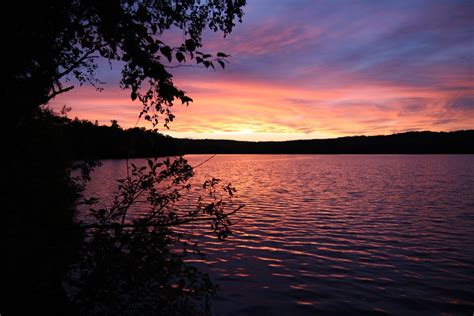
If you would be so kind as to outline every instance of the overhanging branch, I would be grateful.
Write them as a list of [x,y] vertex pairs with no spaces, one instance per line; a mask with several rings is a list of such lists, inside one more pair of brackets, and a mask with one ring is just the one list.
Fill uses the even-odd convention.
[[45,104],[49,102],[52,99],[58,95],[69,91],[73,89],[74,87],[75,86],[71,86],[57,90],[54,91],[49,95],[44,103]]
[[60,80],[62,77],[68,74],[81,65],[85,60],[90,59],[99,58],[99,56],[90,56],[100,48],[104,46],[105,45],[102,45],[90,50],[87,52],[69,67],[67,68],[63,71],[57,74],[54,79],[56,81]]

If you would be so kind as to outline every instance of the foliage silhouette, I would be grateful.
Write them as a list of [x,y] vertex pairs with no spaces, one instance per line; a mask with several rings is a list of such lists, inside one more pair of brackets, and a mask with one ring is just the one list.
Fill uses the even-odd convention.
[[63,150],[68,141],[62,129],[62,118],[53,118],[47,113],[39,112],[27,120],[23,128],[17,130],[8,140],[12,144],[8,145],[5,183],[4,189],[5,207],[2,211],[2,251],[4,255],[2,274],[2,285],[4,296],[1,307],[4,312],[14,315],[28,313],[31,308],[53,314],[73,314],[62,286],[64,278],[70,264],[79,259],[77,252],[83,239],[83,232],[75,221],[75,203],[80,197],[84,182],[88,179],[91,168],[97,165],[97,161],[75,160],[69,151]]
[[[219,51],[215,56],[200,51],[203,28],[208,27],[214,31],[221,31],[226,35],[232,31],[235,19],[241,21],[245,0],[209,1],[186,0],[182,1],[91,1],[79,0],[66,2],[51,0],[32,3],[25,7],[23,3],[11,3],[7,14],[19,14],[18,19],[8,19],[10,30],[4,39],[9,45],[6,58],[9,62],[6,68],[7,85],[3,99],[13,111],[11,121],[18,126],[42,104],[46,104],[57,95],[70,91],[75,86],[66,84],[73,77],[81,84],[89,83],[101,89],[101,81],[95,76],[99,60],[118,61],[122,66],[121,87],[130,90],[131,100],[138,99],[143,106],[140,114],[158,126],[160,116],[165,126],[175,118],[170,109],[176,99],[187,105],[192,99],[174,85],[169,68],[189,62],[207,68],[214,68],[216,63],[224,67],[228,55]],[[169,29],[182,30],[184,40],[180,46],[172,47],[160,40],[162,34]]]
[[[82,259],[73,272],[70,284],[78,287],[73,299],[78,309],[84,314],[169,315],[194,315],[209,312],[208,305],[209,295],[215,294],[215,288],[208,276],[182,261],[190,254],[201,255],[196,240],[196,235],[188,233],[197,229],[202,231],[204,226],[210,226],[210,230],[220,239],[224,239],[230,234],[231,216],[242,207],[233,205],[232,198],[235,189],[230,185],[220,187],[218,178],[205,181],[203,187],[208,193],[207,197],[199,198],[195,207],[186,209],[175,204],[192,188],[189,180],[193,175],[193,170],[182,157],[173,161],[168,158],[162,161],[147,160],[147,166],[139,167],[132,164],[127,177],[120,180],[119,191],[112,205],[107,208],[91,208],[95,222],[86,226],[89,230],[88,239],[81,252]],[[89,200],[88,204],[94,204],[96,200]]]
[[[91,244],[83,243],[84,234],[75,219],[76,205],[89,172],[98,162],[77,159],[75,143],[71,144],[65,125],[69,124],[66,118],[56,116],[39,108],[58,95],[73,90],[75,81],[80,85],[88,83],[101,90],[103,82],[96,75],[100,60],[122,66],[121,88],[130,89],[130,97],[142,105],[140,115],[157,126],[162,123],[166,127],[174,118],[171,108],[176,100],[186,105],[193,100],[175,85],[169,69],[189,63],[205,68],[214,68],[216,63],[224,67],[228,57],[225,53],[209,54],[200,51],[202,30],[207,27],[214,31],[231,32],[235,21],[241,19],[245,0],[211,1],[186,0],[182,1],[94,1],[82,0],[64,1],[49,0],[27,4],[13,1],[3,12],[4,40],[8,45],[5,55],[3,101],[7,106],[7,128],[13,133],[6,142],[7,162],[6,193],[7,201],[2,222],[6,237],[2,246],[7,259],[2,282],[6,295],[3,300],[2,314],[23,314],[32,306],[36,311],[51,314],[75,314],[78,306],[71,305],[63,287],[64,278],[71,263],[78,262],[83,250],[94,244],[95,236],[85,235]],[[183,32],[183,43],[173,48],[160,40],[162,34],[169,29]],[[114,132],[117,136],[122,129],[114,124]],[[91,307],[90,312],[108,312]]]

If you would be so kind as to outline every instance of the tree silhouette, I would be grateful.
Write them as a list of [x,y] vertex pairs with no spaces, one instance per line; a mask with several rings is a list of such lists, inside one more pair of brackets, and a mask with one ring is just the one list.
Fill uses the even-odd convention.
[[[3,40],[6,46],[5,52],[3,100],[6,107],[7,127],[14,133],[7,139],[6,190],[6,206],[2,214],[2,230],[6,235],[1,248],[6,257],[2,280],[5,296],[2,301],[2,314],[24,314],[32,306],[36,312],[61,315],[77,313],[77,306],[73,305],[63,287],[64,278],[72,263],[78,263],[81,254],[87,253],[94,260],[113,251],[122,259],[131,259],[127,250],[140,251],[141,247],[117,249],[113,246],[101,248],[101,241],[117,240],[110,230],[96,230],[104,234],[94,235],[90,247],[84,243],[84,232],[74,219],[76,204],[94,161],[75,160],[75,154],[64,131],[65,124],[80,125],[80,120],[69,121],[63,116],[57,116],[40,108],[60,94],[71,91],[75,85],[90,84],[101,91],[103,83],[95,76],[101,59],[121,66],[121,88],[130,90],[130,100],[139,100],[142,106],[137,112],[155,126],[162,124],[167,127],[174,117],[171,110],[175,100],[186,105],[193,100],[174,84],[170,69],[188,63],[205,68],[224,67],[228,56],[221,52],[214,55],[201,52],[201,35],[205,28],[223,32],[224,36],[233,30],[235,21],[242,18],[245,0],[202,1],[196,0],[167,1],[157,0],[114,0],[108,1],[74,0],[67,1],[48,0],[28,3],[14,1],[2,10]],[[163,33],[168,30],[182,33],[182,43],[174,48],[160,40]],[[93,296],[81,296],[81,302],[92,302],[82,309],[107,315],[107,310],[95,310]],[[95,289],[92,278],[79,279],[89,284],[81,289]],[[173,313],[173,307],[160,304],[161,312]],[[189,314],[191,305],[178,299]],[[119,125],[114,123],[113,135],[120,133]],[[150,236],[141,228],[137,237]],[[211,285],[205,285],[201,290],[208,291]],[[120,236],[129,236],[124,229]],[[213,213],[221,219],[222,213]],[[140,277],[144,275],[129,273]]]
[[120,128],[120,127],[117,120],[111,120],[111,128],[117,129]]
[[[131,100],[139,99],[143,106],[141,114],[156,125],[161,115],[165,126],[174,118],[170,109],[176,99],[187,105],[192,99],[174,85],[172,76],[168,69],[175,63],[193,62],[208,68],[217,63],[224,67],[227,55],[220,52],[213,56],[199,51],[203,29],[207,27],[214,31],[221,31],[226,35],[232,31],[236,19],[242,20],[244,0],[200,1],[193,0],[173,1],[152,0],[148,1],[88,1],[84,0],[62,1],[49,0],[30,3],[26,6],[20,2],[13,2],[4,13],[10,15],[5,41],[10,46],[6,51],[6,87],[3,100],[13,112],[13,122],[17,127],[41,105],[45,104],[58,95],[72,90],[75,86],[67,83],[74,77],[80,84],[89,83],[101,90],[101,81],[95,77],[98,59],[104,58],[110,61],[119,61],[122,65],[121,88],[130,89]],[[183,34],[183,43],[177,47],[172,47],[160,40],[160,36],[168,29],[180,29]]]

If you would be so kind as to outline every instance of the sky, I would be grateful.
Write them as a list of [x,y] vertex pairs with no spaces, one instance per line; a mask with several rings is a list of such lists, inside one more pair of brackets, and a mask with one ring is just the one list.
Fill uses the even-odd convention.
[[[203,51],[214,53],[222,51],[232,56],[225,70],[210,70],[184,67],[173,70],[174,82],[194,100],[188,107],[177,102],[173,108],[176,119],[170,125],[170,129],[160,128],[160,132],[176,137],[251,140],[278,140],[328,138],[353,135],[380,135],[419,130],[448,131],[474,128],[474,1],[435,0],[425,1],[410,0],[404,1],[367,0],[361,1],[317,0],[248,0],[242,24],[237,25],[234,32],[225,38],[219,33],[205,32]],[[51,104],[54,109],[66,105],[72,108],[70,116],[110,125],[110,120],[116,119],[122,127],[144,126],[151,129],[151,123],[137,119],[141,109],[139,103],[130,101],[130,93],[119,89],[120,71],[119,65],[105,65],[98,70],[98,78],[106,83],[102,93],[89,86],[77,87],[73,90],[56,98]],[[164,35],[168,40],[175,41],[176,32]]]

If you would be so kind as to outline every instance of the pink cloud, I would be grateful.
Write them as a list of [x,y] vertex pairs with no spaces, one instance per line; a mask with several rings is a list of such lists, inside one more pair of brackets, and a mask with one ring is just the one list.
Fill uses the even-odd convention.
[[[171,125],[170,134],[183,137],[204,137],[260,140],[331,137],[359,134],[371,135],[398,132],[409,130],[445,130],[466,129],[474,127],[474,116],[466,116],[464,108],[450,108],[446,106],[457,94],[453,92],[399,86],[353,84],[342,87],[337,86],[320,89],[309,89],[303,87],[262,82],[239,81],[234,79],[227,81],[188,81],[180,84],[195,101],[188,107],[177,104],[173,107],[177,118]],[[54,101],[54,106],[58,107],[65,103],[73,108],[71,115],[92,120],[98,119],[102,123],[107,123],[112,119],[117,119],[122,126],[131,127],[135,125],[140,109],[140,105],[131,101],[127,92],[116,88],[99,93],[89,88],[81,88]],[[140,121],[138,125],[150,127],[148,122]]]

